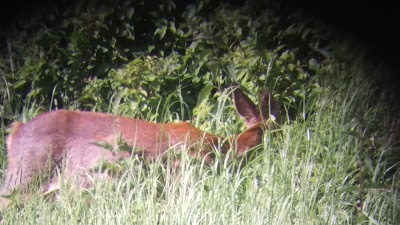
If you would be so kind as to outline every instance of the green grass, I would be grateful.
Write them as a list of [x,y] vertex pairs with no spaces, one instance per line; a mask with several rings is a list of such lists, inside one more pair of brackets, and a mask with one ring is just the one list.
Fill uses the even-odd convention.
[[[279,17],[281,11],[274,7],[264,13],[257,2],[237,7],[225,5],[216,8],[213,1],[199,1],[182,12],[175,8],[149,1],[117,1],[114,8],[88,1],[80,7],[66,9],[48,27],[44,22],[35,22],[10,37],[7,41],[8,49],[0,55],[2,81],[0,91],[0,184],[6,171],[5,125],[18,118],[25,123],[41,112],[56,108],[81,109],[108,112],[167,122],[194,117],[193,125],[202,130],[228,136],[239,133],[244,127],[230,103],[229,89],[222,92],[221,88],[234,82],[246,89],[252,100],[263,87],[272,89],[278,100],[297,112],[297,118],[265,134],[264,141],[252,159],[239,171],[236,166],[222,161],[210,166],[205,166],[197,160],[189,159],[184,153],[180,169],[176,170],[160,162],[149,164],[135,159],[127,161],[126,167],[119,176],[100,179],[92,189],[78,191],[67,178],[62,178],[62,187],[58,196],[43,196],[34,188],[29,193],[31,198],[22,206],[14,205],[0,213],[0,224],[285,224],[400,224],[400,176],[399,169],[400,153],[393,125],[398,119],[382,93],[382,87],[362,74],[380,73],[373,65],[363,66],[357,43],[344,44],[336,35],[297,13],[286,18]],[[36,26],[41,27],[37,32],[28,30]],[[33,34],[26,37],[26,31]]]
[[[182,154],[182,164],[179,170],[173,170],[169,165],[165,166],[161,162],[149,164],[134,159],[127,161],[127,167],[117,179],[109,177],[98,181],[93,189],[78,192],[66,179],[60,191],[59,196],[53,199],[41,196],[33,190],[31,199],[22,207],[11,206],[2,216],[2,224],[253,224],[396,224],[400,219],[399,173],[395,173],[392,178],[385,177],[386,163],[385,154],[393,147],[384,144],[387,139],[385,128],[378,120],[385,114],[385,103],[374,97],[373,87],[367,82],[353,79],[336,83],[335,87],[322,84],[321,91],[313,105],[309,105],[309,113],[306,119],[299,118],[283,125],[277,130],[265,133],[264,142],[251,161],[240,171],[222,161],[218,170],[217,165],[205,166]],[[360,203],[361,195],[363,200],[362,210]]]

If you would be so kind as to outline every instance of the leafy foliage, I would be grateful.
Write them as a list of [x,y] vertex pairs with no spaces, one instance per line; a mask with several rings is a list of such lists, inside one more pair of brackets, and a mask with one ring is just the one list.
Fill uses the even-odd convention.
[[[120,113],[142,116],[150,112],[155,113],[161,99],[171,95],[171,102],[180,102],[170,110],[175,112],[182,110],[182,96],[189,109],[195,108],[197,95],[207,85],[211,84],[218,88],[210,94],[215,94],[233,83],[237,83],[247,89],[257,92],[259,88],[268,88],[274,91],[276,97],[295,111],[300,105],[300,99],[306,97],[313,88],[318,87],[318,80],[312,75],[318,72],[319,64],[324,58],[305,44],[321,36],[316,29],[305,28],[305,24],[293,23],[287,27],[271,10],[263,11],[258,9],[259,4],[247,4],[239,8],[225,4],[219,4],[202,1],[189,6],[181,13],[173,2],[141,1],[105,2],[97,5],[94,0],[86,3],[79,3],[62,14],[55,12],[51,28],[43,26],[31,36],[19,36],[15,39],[8,39],[8,51],[3,51],[1,69],[5,82],[2,91],[5,118],[10,118],[20,105],[16,102],[32,102],[45,108],[74,108],[110,111],[110,105],[119,106]],[[191,115],[181,112],[182,119],[188,119]]]

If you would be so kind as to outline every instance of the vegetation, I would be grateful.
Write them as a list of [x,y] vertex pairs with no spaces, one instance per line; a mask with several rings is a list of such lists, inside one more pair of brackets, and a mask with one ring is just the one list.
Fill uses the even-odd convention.
[[398,151],[395,140],[391,107],[385,99],[379,81],[364,78],[367,70],[363,63],[363,55],[348,50],[343,42],[325,27],[294,12],[284,17],[279,4],[264,5],[249,2],[239,6],[204,0],[184,7],[168,1],[111,1],[78,3],[62,12],[55,10],[31,24],[27,24],[1,44],[0,65],[0,112],[1,116],[0,143],[0,179],[4,178],[6,163],[4,139],[7,125],[14,119],[27,121],[41,112],[62,108],[97,111],[130,116],[156,122],[170,122],[190,119],[200,129],[225,136],[231,136],[244,129],[244,124],[231,106],[228,87],[236,83],[255,100],[262,89],[268,88],[285,108],[286,120],[278,130],[266,132],[264,141],[247,164],[240,171],[230,163],[219,161],[208,167],[187,157],[183,151],[181,169],[175,172],[160,162],[151,164],[135,159],[122,162],[123,167],[118,176],[100,180],[93,189],[78,192],[65,180],[57,200],[47,198],[32,190],[32,197],[23,207],[13,206],[1,214],[2,224],[13,224],[17,221],[23,224],[287,224],[395,224],[400,221]]

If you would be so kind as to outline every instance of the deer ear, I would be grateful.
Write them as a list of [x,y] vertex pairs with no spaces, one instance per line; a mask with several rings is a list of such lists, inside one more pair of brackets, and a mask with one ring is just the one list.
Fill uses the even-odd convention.
[[233,98],[236,109],[240,116],[242,116],[245,120],[248,128],[260,121],[260,114],[259,110],[255,104],[240,90],[239,89],[235,89],[233,93]]
[[271,114],[274,117],[275,121],[279,123],[280,121],[280,106],[278,102],[268,90],[265,90],[260,96],[260,102],[259,104],[263,119],[267,119],[270,118]]

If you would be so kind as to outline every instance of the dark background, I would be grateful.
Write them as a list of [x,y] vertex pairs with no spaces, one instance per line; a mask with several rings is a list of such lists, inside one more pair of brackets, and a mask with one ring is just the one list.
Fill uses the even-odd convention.
[[[391,90],[395,95],[400,94],[400,88],[397,88],[400,84],[398,77],[398,65],[400,48],[399,21],[399,11],[395,4],[387,1],[360,1],[350,0],[346,1],[300,0],[288,0],[278,2],[291,11],[298,9],[304,10],[305,14],[311,18],[321,20],[326,24],[339,33],[356,44],[361,46],[366,55],[367,63],[376,66],[381,70],[380,79],[384,81],[386,88]],[[2,42],[11,30],[12,25],[29,20],[37,15],[45,14],[50,9],[56,7],[62,9],[76,3],[74,0],[51,1],[47,0],[32,1],[14,0],[13,1],[3,2],[0,8],[0,39]],[[179,0],[176,5],[182,4],[185,0]],[[267,3],[272,1],[265,0]]]

